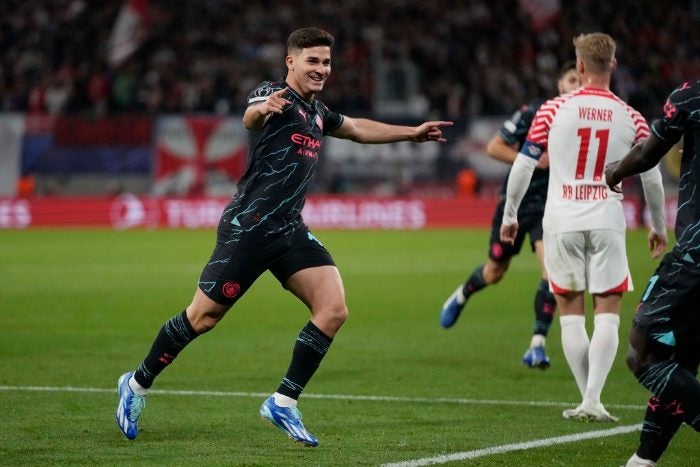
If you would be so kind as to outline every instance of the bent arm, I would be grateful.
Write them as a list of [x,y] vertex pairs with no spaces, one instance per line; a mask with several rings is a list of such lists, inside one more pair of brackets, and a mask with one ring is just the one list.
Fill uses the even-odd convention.
[[287,87],[271,93],[266,99],[257,103],[248,106],[244,113],[242,121],[245,128],[249,130],[257,130],[263,127],[268,118],[273,114],[282,114],[285,107],[291,103],[289,100],[284,97],[288,91]]
[[247,107],[244,113],[242,121],[245,128],[249,130],[261,129],[270,113],[263,113],[263,104],[256,104],[251,106]]
[[510,145],[497,133],[491,139],[488,143],[486,149],[487,154],[493,158],[509,164],[512,164],[516,159],[518,152],[514,147]]

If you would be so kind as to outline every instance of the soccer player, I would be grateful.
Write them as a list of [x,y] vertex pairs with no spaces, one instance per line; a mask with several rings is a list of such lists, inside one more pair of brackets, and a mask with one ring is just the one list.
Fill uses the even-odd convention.
[[[440,314],[441,325],[446,328],[453,327],[471,295],[489,285],[498,283],[504,276],[509,267],[511,259],[519,253],[525,240],[526,234],[529,234],[531,247],[538,257],[541,267],[541,279],[536,291],[534,300],[535,324],[530,346],[523,357],[523,363],[529,367],[545,369],[549,367],[551,361],[545,352],[546,337],[550,328],[556,306],[555,299],[549,288],[543,263],[542,222],[549,174],[546,164],[546,158],[542,158],[535,171],[519,211],[521,228],[513,245],[500,241],[500,229],[505,201],[507,178],[502,185],[499,202],[493,217],[488,258],[486,262],[476,267],[464,283],[460,284],[452,295],[445,301]],[[487,144],[487,153],[494,158],[510,164],[514,161],[524,141],[535,113],[544,100],[536,99],[528,105],[524,105],[507,120]],[[558,91],[560,95],[574,90],[581,86],[581,79],[576,67],[575,61],[569,61],[561,69],[557,82]]]
[[[582,404],[563,412],[564,418],[602,421],[617,421],[603,406],[600,400],[603,387],[617,352],[620,308],[622,293],[633,289],[627,261],[625,238],[626,226],[620,194],[608,191],[603,174],[606,163],[620,160],[634,144],[649,136],[648,126],[641,115],[609,90],[611,76],[616,65],[614,40],[604,32],[579,35],[574,39],[577,67],[582,76],[583,88],[546,102],[536,114],[526,140],[511,169],[501,231],[501,241],[513,243],[518,235],[518,209],[537,162],[546,150],[549,155],[550,176],[543,223],[544,262],[560,313],[563,350],[582,397]],[[645,194],[652,216],[650,243],[654,257],[660,255],[666,245],[663,205],[664,199],[660,171],[655,167],[641,175]],[[585,326],[584,295],[586,291],[593,295],[594,329],[590,340]]]
[[335,39],[327,32],[317,28],[304,28],[292,32],[287,41],[287,74],[284,80],[262,82],[249,95],[242,123],[250,132],[248,166],[235,195],[221,216],[213,253],[203,269],[192,301],[186,309],[166,322],[157,334],[150,351],[136,370],[123,373],[118,382],[119,401],[116,414],[117,424],[127,438],[134,439],[138,432],[138,420],[145,403],[145,395],[159,373],[165,369],[190,342],[216,325],[265,270],[270,270],[284,287],[299,298],[309,309],[312,318],[300,331],[293,348],[290,365],[276,392],[263,402],[259,413],[296,441],[308,446],[317,446],[318,440],[303,426],[297,406],[298,398],[326,354],[336,334],[348,315],[342,279],[329,252],[304,224],[301,214],[307,190],[315,168],[324,136],[328,135],[364,143],[386,143],[400,141],[445,142],[441,129],[453,122],[429,121],[415,127],[391,125],[371,120],[344,116],[330,110],[316,96],[323,88],[331,72],[331,48]]
[[622,161],[611,164],[605,169],[606,182],[613,191],[620,192],[620,183],[625,177],[645,171],[655,166],[671,147],[683,137],[683,150],[675,232],[677,242],[671,251],[666,254],[651,278],[642,296],[629,337],[630,348],[627,357],[628,366],[640,383],[652,393],[645,416],[638,449],[627,462],[628,467],[654,467],[683,421],[700,432],[700,383],[696,378],[700,361],[700,313],[697,306],[700,301],[700,259],[698,233],[700,222],[700,195],[698,189],[700,154],[700,81],[696,80],[681,85],[670,94],[663,108],[663,118],[653,124],[651,134],[644,142],[634,147]]

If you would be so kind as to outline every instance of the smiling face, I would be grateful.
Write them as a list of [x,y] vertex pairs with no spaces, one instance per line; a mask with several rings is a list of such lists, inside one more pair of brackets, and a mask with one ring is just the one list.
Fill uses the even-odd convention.
[[326,46],[316,46],[312,47],[291,50],[286,58],[286,63],[288,70],[286,81],[289,86],[306,100],[311,100],[316,93],[322,91],[324,85],[331,72],[331,54],[330,47]]

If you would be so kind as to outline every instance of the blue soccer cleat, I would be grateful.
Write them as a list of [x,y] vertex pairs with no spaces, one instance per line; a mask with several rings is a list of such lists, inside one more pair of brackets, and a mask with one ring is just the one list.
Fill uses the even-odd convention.
[[531,368],[539,368],[543,370],[549,368],[550,364],[550,358],[546,355],[545,350],[543,346],[536,346],[528,349],[525,353],[522,359],[523,363],[527,366]]
[[116,422],[122,432],[128,439],[132,440],[136,438],[138,431],[138,419],[145,405],[145,396],[135,394],[129,386],[128,382],[134,372],[128,372],[119,377],[118,386],[119,401],[116,412]]
[[313,447],[318,446],[318,440],[306,430],[301,420],[302,416],[299,410],[295,407],[280,407],[274,401],[273,395],[271,396],[261,405],[260,414],[262,418],[267,420],[287,434],[291,439],[306,446]]
[[448,297],[441,310],[440,317],[440,323],[445,328],[450,328],[455,324],[467,301],[460,302],[460,298],[464,296],[462,291],[463,285],[460,285],[454,293]]

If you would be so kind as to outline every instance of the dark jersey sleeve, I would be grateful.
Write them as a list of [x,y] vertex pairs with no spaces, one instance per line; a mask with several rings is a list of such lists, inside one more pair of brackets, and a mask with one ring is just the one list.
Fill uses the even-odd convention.
[[320,107],[322,108],[323,120],[323,136],[327,135],[337,129],[343,124],[344,116],[331,110],[324,104],[320,102]]
[[249,106],[264,101],[273,93],[283,88],[283,83],[279,82],[267,81],[263,81],[255,88],[248,94],[246,106]]
[[544,101],[539,98],[529,104],[521,106],[510,118],[504,122],[498,133],[508,145],[517,145],[518,149],[521,147],[525,140],[532,122],[535,114]]
[[665,141],[674,142],[678,142],[684,133],[686,122],[691,114],[696,113],[700,110],[700,104],[698,101],[698,97],[700,90],[700,80],[693,83],[687,82],[676,88],[668,97],[663,108],[663,117],[652,125],[652,130],[657,137]]

